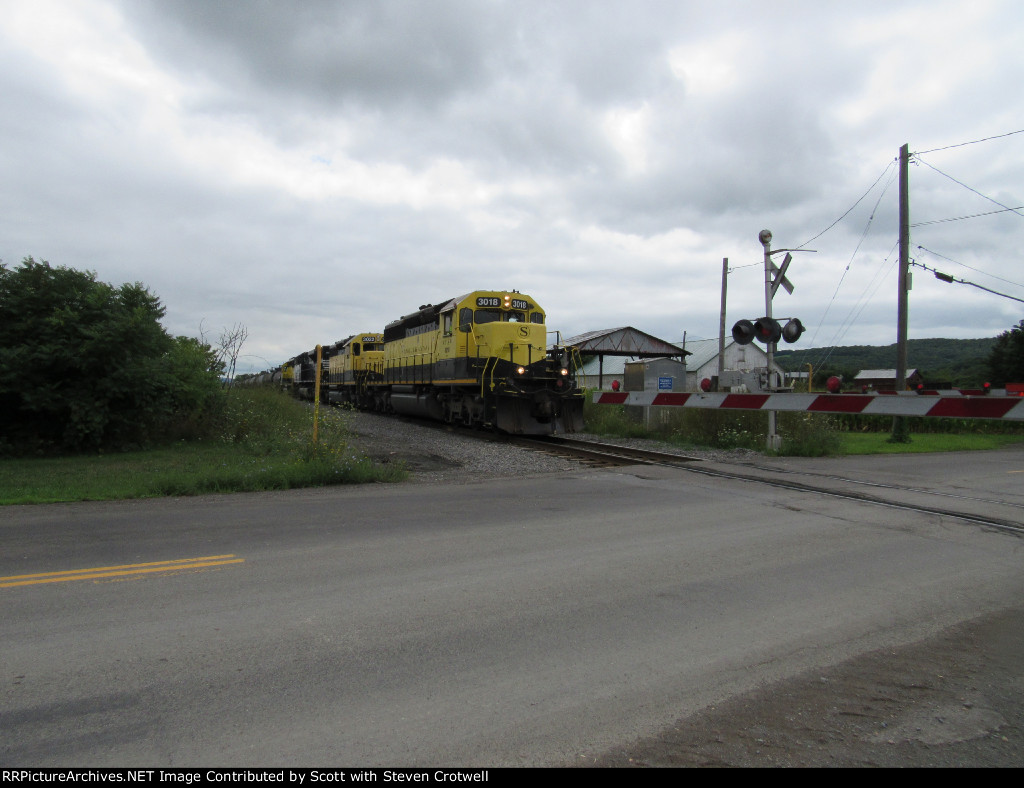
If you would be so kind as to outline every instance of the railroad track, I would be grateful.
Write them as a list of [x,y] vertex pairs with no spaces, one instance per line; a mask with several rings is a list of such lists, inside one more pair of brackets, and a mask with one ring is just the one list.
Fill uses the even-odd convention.
[[[964,506],[985,505],[1024,512],[1024,504],[889,483],[873,482],[809,470],[793,470],[749,462],[707,461],[701,458],[560,436],[510,436],[413,420],[418,424],[454,432],[466,438],[503,443],[534,451],[570,458],[595,468],[607,468],[631,465],[645,465],[669,467],[713,478],[754,483],[791,491],[832,497],[905,511],[952,518],[1024,537],[1024,516],[999,517],[957,508],[957,501]],[[899,500],[885,494],[912,496],[935,500],[936,504]],[[866,488],[864,492],[837,488],[843,485]]]
[[539,437],[512,436],[508,439],[512,445],[578,460],[597,467],[612,467],[635,464],[666,465],[674,467],[682,467],[688,463],[699,462],[698,458],[595,442],[568,438],[560,436]]
[[[1010,502],[892,484],[885,484],[808,471],[791,471],[774,467],[762,467],[752,463],[737,464],[718,462],[712,468],[699,458],[555,436],[538,438],[514,436],[508,442],[520,447],[577,459],[597,467],[611,467],[639,464],[678,468],[688,472],[721,479],[750,482],[786,490],[823,495],[902,510],[954,518],[1024,536],[1024,522],[955,509],[952,500],[997,505],[1024,511],[1024,506]],[[946,500],[943,505],[930,505],[899,501],[877,494],[836,489],[825,485],[828,481],[863,486],[886,492],[924,495]],[[796,480],[795,476],[821,478],[821,484]]]

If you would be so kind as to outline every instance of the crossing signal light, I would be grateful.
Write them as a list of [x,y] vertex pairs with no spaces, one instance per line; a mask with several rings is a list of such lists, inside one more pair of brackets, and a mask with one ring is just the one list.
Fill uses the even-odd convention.
[[791,318],[782,329],[782,337],[785,342],[790,343],[795,343],[806,330],[801,321],[796,318]]
[[749,320],[744,319],[736,322],[732,329],[732,335],[736,343],[740,345],[745,345],[749,344],[753,341],[755,334],[754,324]]
[[777,343],[782,335],[782,329],[778,322],[771,318],[763,317],[755,321],[754,324],[756,339],[764,344]]
[[747,345],[756,339],[763,344],[776,343],[781,339],[788,343],[795,343],[804,332],[805,328],[800,320],[796,318],[789,319],[784,327],[772,318],[762,317],[755,321],[743,319],[736,322],[732,329],[732,335],[735,342],[740,345]]

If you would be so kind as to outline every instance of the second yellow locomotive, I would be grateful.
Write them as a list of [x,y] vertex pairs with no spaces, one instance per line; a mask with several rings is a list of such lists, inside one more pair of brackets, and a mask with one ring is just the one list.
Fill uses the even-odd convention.
[[383,380],[384,353],[383,334],[372,332],[364,332],[350,337],[324,349],[326,360],[322,363],[325,368],[328,399],[332,404],[350,404],[362,408],[374,407],[374,387]]

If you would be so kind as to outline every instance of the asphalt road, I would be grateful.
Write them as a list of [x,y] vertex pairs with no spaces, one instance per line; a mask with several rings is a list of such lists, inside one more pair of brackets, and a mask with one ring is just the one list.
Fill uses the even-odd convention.
[[[952,519],[663,469],[635,467],[466,484],[382,486],[169,500],[0,509],[0,766],[531,766],[578,762],[663,730],[676,720],[770,684],[867,654],[920,642],[946,628],[1017,606],[1024,588],[1021,538]],[[962,462],[915,470],[915,483],[979,499],[1016,501],[1023,454],[986,452],[986,472]],[[874,461],[859,472],[892,480],[903,467]],[[856,464],[830,466],[846,478]]]

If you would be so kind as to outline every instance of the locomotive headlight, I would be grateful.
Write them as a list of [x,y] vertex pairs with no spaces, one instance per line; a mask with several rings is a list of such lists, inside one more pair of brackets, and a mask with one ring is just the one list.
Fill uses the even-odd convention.
[[559,373],[563,376],[567,376],[568,374],[568,369],[566,368],[562,368]]
[[518,375],[524,375],[526,371],[526,370],[523,366],[519,366],[516,371]]

